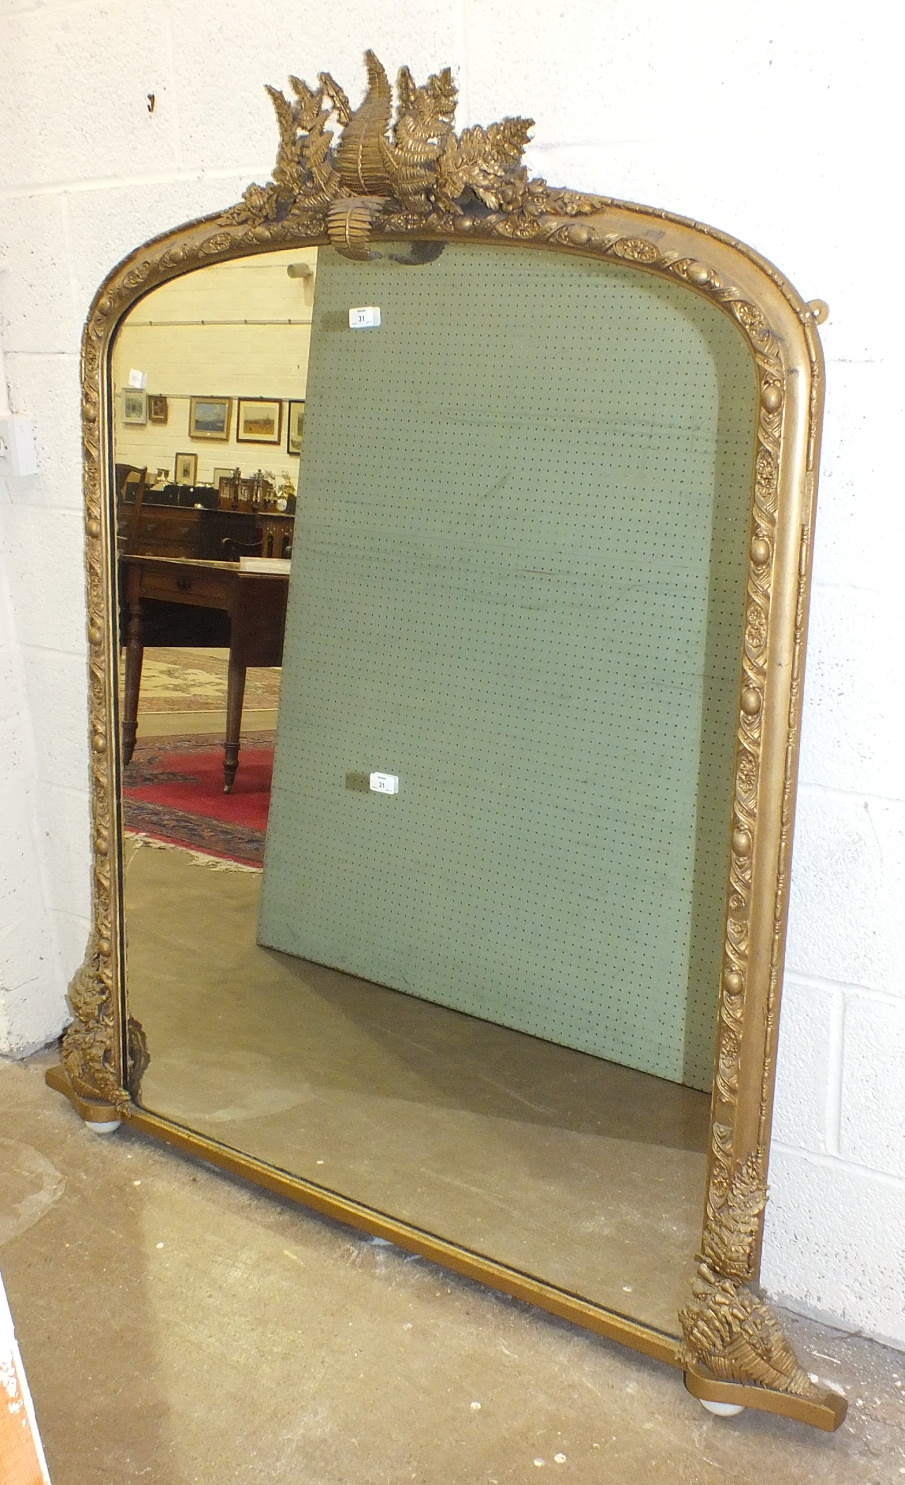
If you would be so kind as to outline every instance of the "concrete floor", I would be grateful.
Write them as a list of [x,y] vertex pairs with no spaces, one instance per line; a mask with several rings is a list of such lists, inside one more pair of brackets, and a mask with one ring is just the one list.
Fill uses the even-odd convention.
[[111,1137],[94,1136],[42,1081],[49,1053],[22,1064],[0,1063],[0,1260],[55,1485],[251,1485],[272,1480],[300,1485],[391,1485],[414,1479],[433,1485],[519,1485],[547,1476],[576,1485],[723,1485],[894,1485],[905,1478],[905,1355],[789,1316],[788,1327],[809,1367],[847,1388],[850,1418],[834,1436],[750,1411],[731,1421],[714,1420],[684,1391],[678,1373],[282,1201],[123,1128]]

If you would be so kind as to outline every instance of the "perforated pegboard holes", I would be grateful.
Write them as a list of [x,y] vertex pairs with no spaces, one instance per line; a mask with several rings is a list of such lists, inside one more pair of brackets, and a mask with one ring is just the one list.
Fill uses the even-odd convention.
[[[630,268],[526,251],[449,245],[436,262],[418,268],[345,262],[328,249],[320,254],[275,776],[261,921],[263,942],[510,1026],[702,1088],[711,1078],[755,415],[755,373],[739,331],[716,309],[684,288]],[[382,799],[347,784],[377,768],[400,776],[399,795]],[[349,306],[380,305],[380,329],[349,332]]]

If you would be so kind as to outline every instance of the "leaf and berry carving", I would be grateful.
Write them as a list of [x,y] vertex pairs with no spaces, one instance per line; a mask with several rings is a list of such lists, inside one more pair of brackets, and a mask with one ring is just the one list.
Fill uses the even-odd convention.
[[439,163],[437,190],[438,205],[452,211],[460,210],[459,201],[469,189],[485,206],[494,211],[522,204],[527,188],[527,171],[520,164],[533,120],[510,118],[485,129],[479,126],[465,130],[457,140],[453,135]]

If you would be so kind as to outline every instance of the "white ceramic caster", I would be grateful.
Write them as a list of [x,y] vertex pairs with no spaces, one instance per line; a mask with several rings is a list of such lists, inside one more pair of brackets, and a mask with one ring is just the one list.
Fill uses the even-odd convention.
[[725,1418],[734,1417],[741,1413],[745,1410],[743,1405],[716,1401],[710,1401],[699,1399],[701,1406],[709,1412],[716,1416]]
[[96,1134],[100,1135],[114,1133],[120,1126],[121,1120],[99,1121],[85,1120],[87,1128]]

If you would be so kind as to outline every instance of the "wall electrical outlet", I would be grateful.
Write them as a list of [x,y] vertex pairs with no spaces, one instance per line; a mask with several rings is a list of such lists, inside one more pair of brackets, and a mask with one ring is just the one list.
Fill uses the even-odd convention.
[[31,418],[21,415],[11,415],[0,418],[0,476],[9,477],[23,477],[33,475],[37,472],[37,462]]

